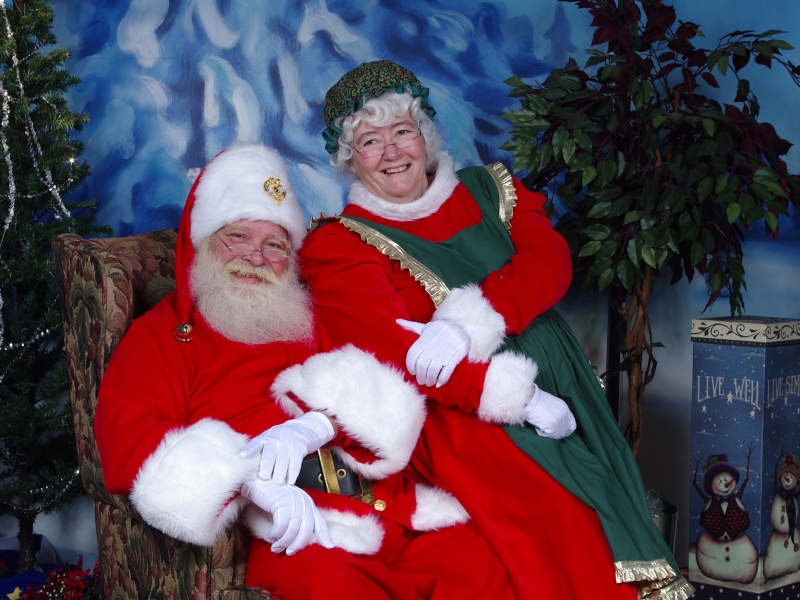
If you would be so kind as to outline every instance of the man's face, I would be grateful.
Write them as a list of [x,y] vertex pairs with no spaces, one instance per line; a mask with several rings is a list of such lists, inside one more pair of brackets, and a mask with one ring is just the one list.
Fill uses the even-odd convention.
[[[269,269],[278,277],[288,269],[290,246],[286,230],[282,226],[266,221],[248,221],[243,219],[231,224],[225,225],[214,234],[211,247],[227,266],[226,270],[239,282],[257,284],[265,281],[261,273]],[[252,254],[248,246],[256,249]]]

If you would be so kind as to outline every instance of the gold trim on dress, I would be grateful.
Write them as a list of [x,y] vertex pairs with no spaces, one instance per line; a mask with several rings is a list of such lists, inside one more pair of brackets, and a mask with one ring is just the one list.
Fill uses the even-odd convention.
[[437,307],[447,296],[450,290],[443,280],[423,264],[411,256],[398,244],[378,231],[359,221],[346,217],[339,217],[339,222],[349,230],[359,235],[363,241],[377,249],[388,258],[399,261],[401,268],[408,270],[412,277],[422,285]]
[[484,168],[489,172],[493,179],[497,188],[499,196],[499,216],[506,229],[510,231],[511,227],[510,221],[513,216],[513,212],[517,202],[517,194],[513,184],[513,178],[502,163],[497,162],[490,165],[485,165]]
[[638,590],[638,598],[645,600],[687,600],[695,590],[688,581],[678,576],[666,560],[662,559],[647,561],[621,561],[615,562],[617,583],[636,582]]

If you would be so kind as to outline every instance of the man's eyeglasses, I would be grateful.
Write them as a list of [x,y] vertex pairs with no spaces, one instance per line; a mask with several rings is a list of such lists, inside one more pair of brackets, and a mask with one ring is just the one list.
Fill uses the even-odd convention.
[[266,260],[284,260],[289,258],[290,252],[287,242],[279,238],[274,238],[270,240],[261,248],[257,248],[250,245],[242,243],[228,244],[217,231],[217,236],[226,248],[233,253],[235,257],[239,258],[252,256],[256,252],[260,252]]
[[384,153],[386,146],[395,145],[399,150],[410,146],[415,143],[421,135],[420,130],[406,129],[402,129],[395,134],[393,143],[385,144],[377,137],[367,139],[359,148],[353,147],[363,158],[370,158],[380,156]]

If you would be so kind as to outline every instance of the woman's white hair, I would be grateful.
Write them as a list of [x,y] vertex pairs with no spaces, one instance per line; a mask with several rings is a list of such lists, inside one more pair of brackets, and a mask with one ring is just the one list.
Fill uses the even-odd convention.
[[347,164],[356,150],[351,146],[354,129],[362,122],[374,127],[382,127],[388,125],[397,117],[409,114],[416,122],[424,138],[427,161],[426,167],[430,169],[435,166],[442,147],[442,138],[432,121],[421,106],[421,100],[408,93],[388,92],[377,98],[371,98],[367,100],[362,108],[353,114],[337,118],[334,123],[341,128],[337,151],[330,158],[331,164],[341,172],[350,174]]

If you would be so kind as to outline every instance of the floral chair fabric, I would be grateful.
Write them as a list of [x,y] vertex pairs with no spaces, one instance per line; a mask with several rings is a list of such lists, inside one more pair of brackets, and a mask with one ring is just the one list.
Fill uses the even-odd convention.
[[243,524],[237,523],[212,548],[201,548],[171,538],[144,522],[125,496],[110,495],[105,489],[93,429],[98,388],[112,353],[134,319],[148,310],[175,287],[174,272],[176,230],[165,230],[128,237],[99,239],[84,239],[76,235],[66,234],[56,237],[53,244],[61,302],[70,391],[81,476],[85,489],[93,497],[104,598],[112,600],[132,599],[199,600],[252,600],[272,597],[268,592],[243,586],[249,548],[249,532]]

